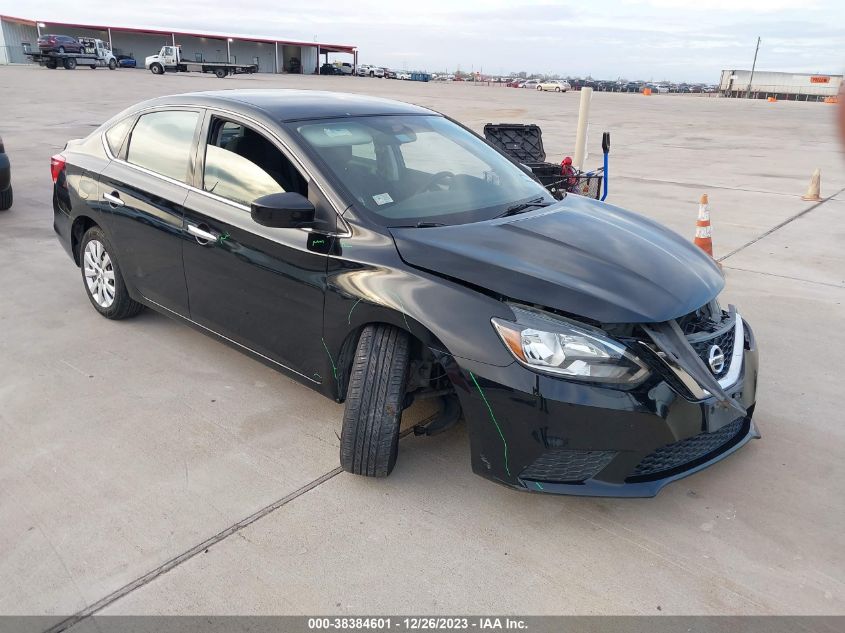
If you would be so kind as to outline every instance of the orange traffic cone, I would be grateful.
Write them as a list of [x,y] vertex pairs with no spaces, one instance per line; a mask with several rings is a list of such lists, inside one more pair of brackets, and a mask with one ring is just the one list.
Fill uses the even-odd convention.
[[802,196],[802,200],[809,201],[821,201],[820,192],[820,169],[816,169],[813,173],[806,193]]
[[713,259],[712,236],[708,200],[707,194],[702,194],[700,201],[699,211],[694,242],[694,244],[700,248]]

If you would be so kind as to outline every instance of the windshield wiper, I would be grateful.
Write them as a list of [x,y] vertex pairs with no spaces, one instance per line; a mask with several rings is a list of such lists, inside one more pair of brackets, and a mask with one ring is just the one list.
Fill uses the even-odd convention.
[[388,227],[391,228],[428,228],[441,227],[446,225],[442,223],[432,222],[419,222],[414,225],[403,225]]
[[528,201],[513,205],[507,208],[504,213],[495,217],[505,217],[518,214],[532,208],[540,208],[549,206],[551,202],[543,202],[544,198],[542,196]]

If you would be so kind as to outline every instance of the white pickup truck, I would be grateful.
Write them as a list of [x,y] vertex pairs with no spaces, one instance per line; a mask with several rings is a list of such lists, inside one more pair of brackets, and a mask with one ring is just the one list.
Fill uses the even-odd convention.
[[357,67],[356,74],[359,76],[364,76],[384,78],[384,68],[364,64]]
[[242,64],[223,62],[196,61],[196,62],[185,61],[182,56],[181,47],[177,46],[163,46],[159,53],[145,58],[145,68],[158,75],[168,72],[194,72],[213,73],[220,78],[224,78],[228,75],[246,73],[251,74],[257,72],[258,68],[256,64]]

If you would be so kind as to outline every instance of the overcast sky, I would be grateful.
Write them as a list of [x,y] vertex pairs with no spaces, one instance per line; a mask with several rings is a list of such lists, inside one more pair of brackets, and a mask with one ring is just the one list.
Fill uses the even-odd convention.
[[604,78],[717,82],[721,68],[750,68],[757,35],[763,39],[757,68],[768,70],[841,73],[845,62],[845,0],[589,0],[548,2],[540,0],[427,0],[419,2],[360,0],[305,0],[301,2],[262,0],[203,1],[197,0],[74,1],[68,2],[33,0],[26,2],[0,0],[0,14],[36,19],[247,34],[359,46],[361,63],[434,71],[477,70],[492,74],[524,71]]

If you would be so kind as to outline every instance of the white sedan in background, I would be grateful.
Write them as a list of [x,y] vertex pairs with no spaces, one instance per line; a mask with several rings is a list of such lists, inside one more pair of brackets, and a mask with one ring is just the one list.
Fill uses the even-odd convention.
[[571,89],[571,85],[568,82],[559,80],[550,80],[539,83],[536,88],[539,92],[540,91],[566,92]]

